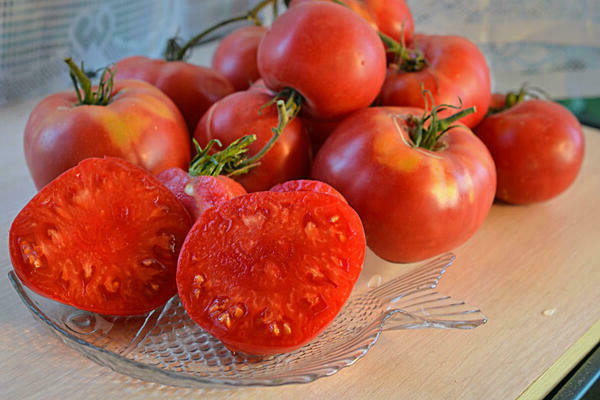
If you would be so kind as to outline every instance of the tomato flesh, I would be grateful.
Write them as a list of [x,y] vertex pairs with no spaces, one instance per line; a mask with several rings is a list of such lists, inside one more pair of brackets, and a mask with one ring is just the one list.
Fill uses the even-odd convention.
[[324,182],[319,181],[315,180],[304,179],[300,180],[293,180],[289,181],[276,185],[270,189],[270,191],[279,192],[301,191],[316,192],[322,193],[334,196],[345,202],[347,202],[343,195],[330,185]]
[[177,256],[186,234],[191,226],[191,217],[171,192],[149,173],[122,160],[108,158],[84,160],[61,175],[42,189],[16,217],[11,227],[9,240],[11,259],[17,275],[24,284],[39,294],[81,309],[111,315],[133,315],[149,311],[164,303],[176,293],[175,276]]
[[205,212],[191,230],[182,248],[177,271],[177,282],[180,298],[190,317],[232,350],[250,354],[274,354],[292,350],[306,343],[324,329],[335,317],[348,297],[361,271],[365,252],[365,238],[360,219],[351,207],[333,196],[310,192],[259,192],[238,197]]

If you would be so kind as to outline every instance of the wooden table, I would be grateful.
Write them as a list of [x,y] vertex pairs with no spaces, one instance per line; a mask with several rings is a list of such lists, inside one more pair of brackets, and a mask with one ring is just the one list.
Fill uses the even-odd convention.
[[[543,397],[600,339],[600,132],[586,128],[586,157],[581,173],[574,185],[560,197],[542,204],[521,207],[495,204],[482,227],[466,244],[455,250],[457,258],[440,283],[439,291],[479,307],[490,318],[487,324],[474,330],[422,330],[385,332],[377,343],[363,359],[334,375],[309,384],[267,388],[193,390],[168,387],[136,380],[97,365],[66,346],[33,318],[12,289],[6,276],[11,267],[6,243],[11,220],[35,193],[22,153],[22,134],[28,114],[37,101],[1,108],[0,182],[2,201],[0,216],[0,233],[3,245],[0,255],[0,399],[11,399],[203,398],[252,399],[312,398],[377,399],[506,399]],[[385,280],[409,270],[413,266],[388,264],[369,253],[361,284],[377,273]]]

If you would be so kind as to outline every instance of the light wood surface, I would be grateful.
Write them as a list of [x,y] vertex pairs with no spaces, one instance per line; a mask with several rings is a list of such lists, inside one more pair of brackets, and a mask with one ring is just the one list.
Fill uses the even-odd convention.
[[[434,329],[386,332],[363,359],[334,375],[309,384],[270,388],[214,389],[194,390],[168,387],[136,380],[97,365],[66,346],[32,317],[11,287],[6,276],[11,267],[7,246],[8,231],[12,220],[35,192],[22,154],[22,135],[26,119],[36,101],[0,109],[0,186],[2,190],[2,206],[0,212],[0,235],[3,244],[0,254],[0,399],[99,399],[116,398],[151,399],[155,398],[300,399],[505,399],[542,397],[600,338],[600,328],[592,328],[600,318],[600,132],[586,128],[586,154],[583,168],[575,184],[560,197],[542,204],[521,207],[495,204],[481,229],[465,244],[456,250],[457,259],[440,282],[439,291],[480,307],[489,320],[487,324],[474,330],[460,331]],[[380,275],[384,281],[409,270],[414,266],[388,264],[369,253],[359,285],[365,285],[373,275]]]

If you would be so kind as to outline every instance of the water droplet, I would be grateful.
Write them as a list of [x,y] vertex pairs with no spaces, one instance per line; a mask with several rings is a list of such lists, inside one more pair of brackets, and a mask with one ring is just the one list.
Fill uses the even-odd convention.
[[375,288],[380,286],[382,281],[382,279],[381,275],[377,274],[374,274],[369,280],[367,284],[368,287],[371,288]]
[[542,314],[546,317],[551,317],[555,314],[556,310],[556,308],[551,308],[553,309],[547,309],[542,312]]
[[184,191],[187,195],[192,196],[194,195],[194,189],[193,182],[192,184],[191,182],[184,186]]

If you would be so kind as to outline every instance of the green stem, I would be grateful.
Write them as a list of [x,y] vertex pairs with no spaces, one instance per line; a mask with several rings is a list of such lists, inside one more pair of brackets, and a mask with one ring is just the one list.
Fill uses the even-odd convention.
[[256,140],[256,135],[247,135],[234,141],[225,149],[213,154],[210,154],[212,148],[216,143],[220,148],[221,144],[217,139],[211,140],[203,150],[195,139],[194,142],[197,153],[191,162],[188,172],[193,176],[208,175],[212,176],[223,175],[232,176],[244,174],[254,167],[260,165],[260,159],[270,150],[281,135],[291,120],[296,116],[300,109],[302,98],[297,94],[293,92],[286,101],[276,98],[276,104],[278,111],[278,126],[272,129],[273,135],[271,138],[260,151],[250,158],[246,158],[248,146]]
[[220,22],[213,26],[203,31],[191,39],[182,47],[178,51],[174,59],[168,61],[178,61],[183,60],[188,50],[200,42],[205,37],[209,34],[218,29],[229,24],[241,21],[252,21],[256,26],[261,26],[262,24],[257,15],[260,10],[277,1],[278,0],[263,0],[245,14],[230,18]]
[[100,79],[97,89],[94,92],[91,81],[84,72],[83,61],[80,68],[73,61],[71,57],[64,59],[65,63],[69,66],[70,76],[76,92],[78,100],[78,105],[107,105],[111,100],[113,93],[113,86],[115,73],[114,68],[106,67],[102,73]]

